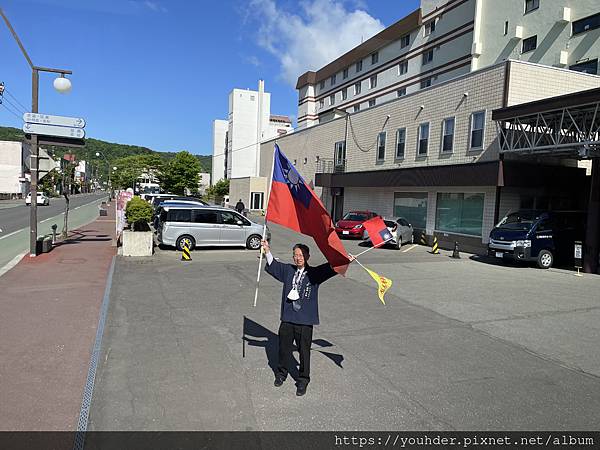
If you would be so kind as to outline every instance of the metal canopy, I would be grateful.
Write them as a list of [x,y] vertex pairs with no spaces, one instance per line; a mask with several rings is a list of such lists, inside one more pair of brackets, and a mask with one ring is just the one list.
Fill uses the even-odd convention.
[[600,157],[600,88],[575,93],[496,110],[492,114],[492,118],[495,122],[499,137],[501,153],[512,153],[538,155],[560,156],[581,159]]

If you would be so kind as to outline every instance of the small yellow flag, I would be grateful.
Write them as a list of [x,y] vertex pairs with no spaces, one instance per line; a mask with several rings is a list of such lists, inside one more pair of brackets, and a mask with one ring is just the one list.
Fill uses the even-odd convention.
[[385,277],[381,276],[373,271],[370,270],[363,266],[366,270],[378,284],[378,296],[381,301],[385,306],[384,295],[387,291],[392,285],[392,280]]

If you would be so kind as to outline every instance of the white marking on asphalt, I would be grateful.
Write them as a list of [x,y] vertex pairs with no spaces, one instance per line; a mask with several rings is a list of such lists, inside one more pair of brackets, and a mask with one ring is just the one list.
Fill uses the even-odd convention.
[[7,272],[15,266],[28,252],[29,251],[26,251],[14,257],[11,261],[1,268],[0,269],[0,276],[4,275]]
[[407,252],[415,248],[416,246],[417,248],[417,244],[414,244],[409,247],[401,251],[403,252]]
[[61,215],[64,215],[64,212],[62,212],[57,216],[56,216],[42,220],[42,221],[39,222],[42,223],[52,220]]
[[4,236],[0,237],[0,240],[7,238],[18,233],[22,231],[27,230],[27,228],[23,228],[19,230],[17,230]]

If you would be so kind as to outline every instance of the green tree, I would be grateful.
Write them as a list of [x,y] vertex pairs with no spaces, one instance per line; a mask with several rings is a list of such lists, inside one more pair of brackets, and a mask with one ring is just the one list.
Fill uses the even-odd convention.
[[112,172],[111,177],[111,182],[113,187],[119,189],[125,189],[133,186],[137,179],[145,172],[151,170],[161,171],[164,163],[161,157],[156,154],[143,154],[139,155],[129,156],[115,160],[112,165],[113,167],[117,167],[117,170]]
[[174,158],[167,163],[159,173],[158,177],[160,181],[161,188],[167,192],[171,192],[178,195],[186,195],[186,188],[193,193],[198,193],[199,175],[201,169],[199,160],[193,155],[186,151],[183,151],[176,154]]
[[148,224],[151,220],[153,211],[152,206],[147,202],[143,200],[138,196],[134,196],[127,204],[125,214],[128,223],[130,224],[133,231],[144,231],[148,228]]
[[216,197],[221,198],[224,196],[229,194],[230,180],[228,179],[221,179],[215,184],[207,189],[206,194],[209,197]]

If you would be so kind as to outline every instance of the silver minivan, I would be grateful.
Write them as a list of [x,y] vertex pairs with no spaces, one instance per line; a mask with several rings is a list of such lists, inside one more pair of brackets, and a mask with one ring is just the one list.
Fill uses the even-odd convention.
[[[162,209],[157,232],[157,237],[160,244],[174,246],[180,251],[185,244],[192,251],[195,247],[210,246],[244,246],[249,249],[256,250],[260,249],[263,230],[263,225],[252,222],[231,209],[220,207],[206,207],[191,205],[179,205],[177,206],[166,206]],[[270,238],[270,233],[267,228],[267,238]]]

